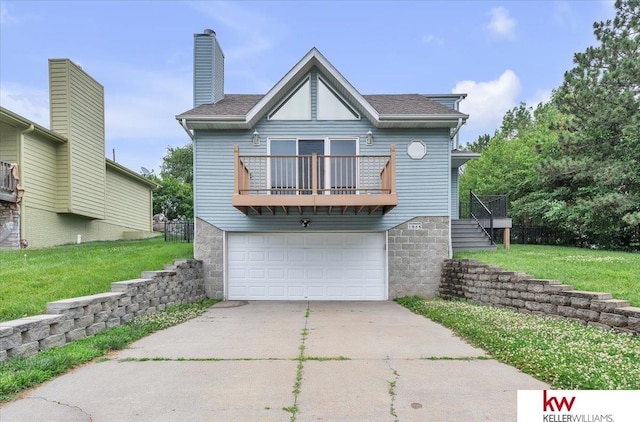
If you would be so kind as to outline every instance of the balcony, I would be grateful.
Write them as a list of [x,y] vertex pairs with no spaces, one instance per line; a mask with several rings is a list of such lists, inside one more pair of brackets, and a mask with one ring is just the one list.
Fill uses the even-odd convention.
[[298,214],[323,212],[344,214],[352,212],[357,215],[363,212],[385,214],[397,205],[395,165],[395,145],[391,145],[389,155],[309,155],[287,156],[265,155],[241,155],[237,145],[234,149],[234,193],[232,197],[232,205],[246,215],[252,212],[258,214],[290,214],[292,210]]
[[18,199],[18,187],[17,180],[14,173],[15,168],[12,164],[0,161],[0,201],[4,201],[14,203],[16,203]]

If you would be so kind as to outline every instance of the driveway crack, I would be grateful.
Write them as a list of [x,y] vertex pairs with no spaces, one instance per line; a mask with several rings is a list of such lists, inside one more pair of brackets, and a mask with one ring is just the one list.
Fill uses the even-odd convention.
[[391,381],[387,380],[388,385],[389,387],[388,391],[390,398],[390,407],[389,411],[391,416],[395,419],[392,421],[397,422],[399,421],[396,410],[395,406],[396,394],[397,396],[396,389],[398,380],[400,376],[397,370],[392,367],[389,361],[389,359],[387,356],[386,362],[389,368],[392,372],[393,378]]
[[305,354],[305,343],[309,333],[307,326],[310,313],[310,304],[308,301],[305,313],[305,320],[304,327],[301,331],[301,341],[299,347],[299,352],[296,358],[297,364],[296,376],[292,391],[294,398],[292,406],[284,407],[283,410],[291,414],[290,422],[296,422],[297,414],[299,410],[298,405],[298,397],[301,391],[301,388],[303,376],[304,363],[306,359]]
[[51,403],[70,408],[71,409],[76,409],[86,416],[88,419],[88,421],[92,422],[93,420],[91,414],[85,411],[81,408],[80,407],[64,403],[59,401],[53,400],[48,399],[44,397],[32,397],[24,399],[27,400],[40,400]]

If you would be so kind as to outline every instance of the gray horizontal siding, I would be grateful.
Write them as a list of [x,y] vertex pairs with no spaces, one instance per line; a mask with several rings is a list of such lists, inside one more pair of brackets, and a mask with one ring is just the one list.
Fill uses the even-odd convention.
[[[233,144],[239,144],[241,154],[250,155],[267,154],[267,138],[289,137],[310,138],[341,137],[360,137],[360,155],[385,155],[389,153],[390,144],[395,142],[397,150],[397,185],[399,205],[386,215],[328,215],[321,213],[309,216],[313,223],[308,230],[386,230],[417,216],[448,216],[449,196],[449,144],[446,129],[404,130],[377,130],[365,121],[333,122],[299,122],[295,124],[263,120],[256,126],[261,138],[261,144],[258,148],[251,145],[252,131],[198,131],[195,143],[195,178],[196,216],[220,228],[229,231],[264,231],[299,230],[300,215],[294,212],[290,215],[254,215],[246,216],[230,205],[233,191]],[[411,160],[406,153],[407,144],[414,139],[421,139],[427,144],[427,156],[421,160]],[[364,146],[367,130],[374,132],[374,146]]]
[[[384,216],[363,214],[329,215],[324,212],[304,215],[313,222],[305,231],[378,231],[387,230],[417,216],[448,216],[450,204],[450,152],[449,129],[377,129],[366,119],[347,121],[315,121],[317,109],[315,103],[317,89],[314,68],[312,72],[312,120],[302,121],[270,121],[265,117],[251,130],[197,131],[194,143],[195,165],[195,215],[225,231],[301,231],[300,216],[295,210],[288,216],[282,213],[274,215],[245,215],[231,205],[231,197],[233,193],[233,145],[239,145],[241,155],[267,155],[267,138],[309,138],[314,139],[356,137],[360,139],[359,151],[360,155],[388,155],[391,143],[396,144],[397,152],[397,187],[399,205]],[[422,139],[427,146],[427,155],[421,160],[411,160],[406,153],[407,144],[414,139]],[[260,133],[261,146],[252,147],[252,135],[255,129]],[[365,146],[366,134],[370,129],[374,136],[374,146]]]

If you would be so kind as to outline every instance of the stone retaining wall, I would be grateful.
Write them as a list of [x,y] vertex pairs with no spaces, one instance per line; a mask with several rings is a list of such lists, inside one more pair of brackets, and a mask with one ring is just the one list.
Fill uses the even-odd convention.
[[63,345],[77,339],[92,336],[107,329],[126,323],[135,317],[162,310],[168,306],[190,303],[206,299],[205,294],[201,260],[180,260],[171,265],[166,266],[164,271],[145,271],[139,279],[111,283],[111,292],[51,302],[47,304],[46,314],[33,316],[10,321],[0,322],[0,362],[18,356],[31,356],[42,350]]
[[627,300],[613,299],[611,293],[577,291],[557,280],[536,279],[526,273],[506,271],[500,267],[483,264],[474,260],[462,259],[446,259],[443,265],[439,296],[446,299],[464,299],[510,309],[519,312],[547,315],[577,321],[585,325],[608,329],[638,335],[640,334],[640,308],[630,306]]

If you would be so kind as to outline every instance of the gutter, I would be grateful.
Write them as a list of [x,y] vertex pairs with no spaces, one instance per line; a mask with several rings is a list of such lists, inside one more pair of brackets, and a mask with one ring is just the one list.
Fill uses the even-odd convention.
[[186,119],[183,118],[183,119],[178,120],[178,122],[183,128],[188,135],[193,142],[195,137],[195,136],[188,128],[186,124]]
[[453,144],[453,149],[456,150],[458,149],[458,139],[457,135],[460,129],[465,122],[462,118],[458,118],[458,123],[455,129],[451,135],[451,139],[455,142]]

